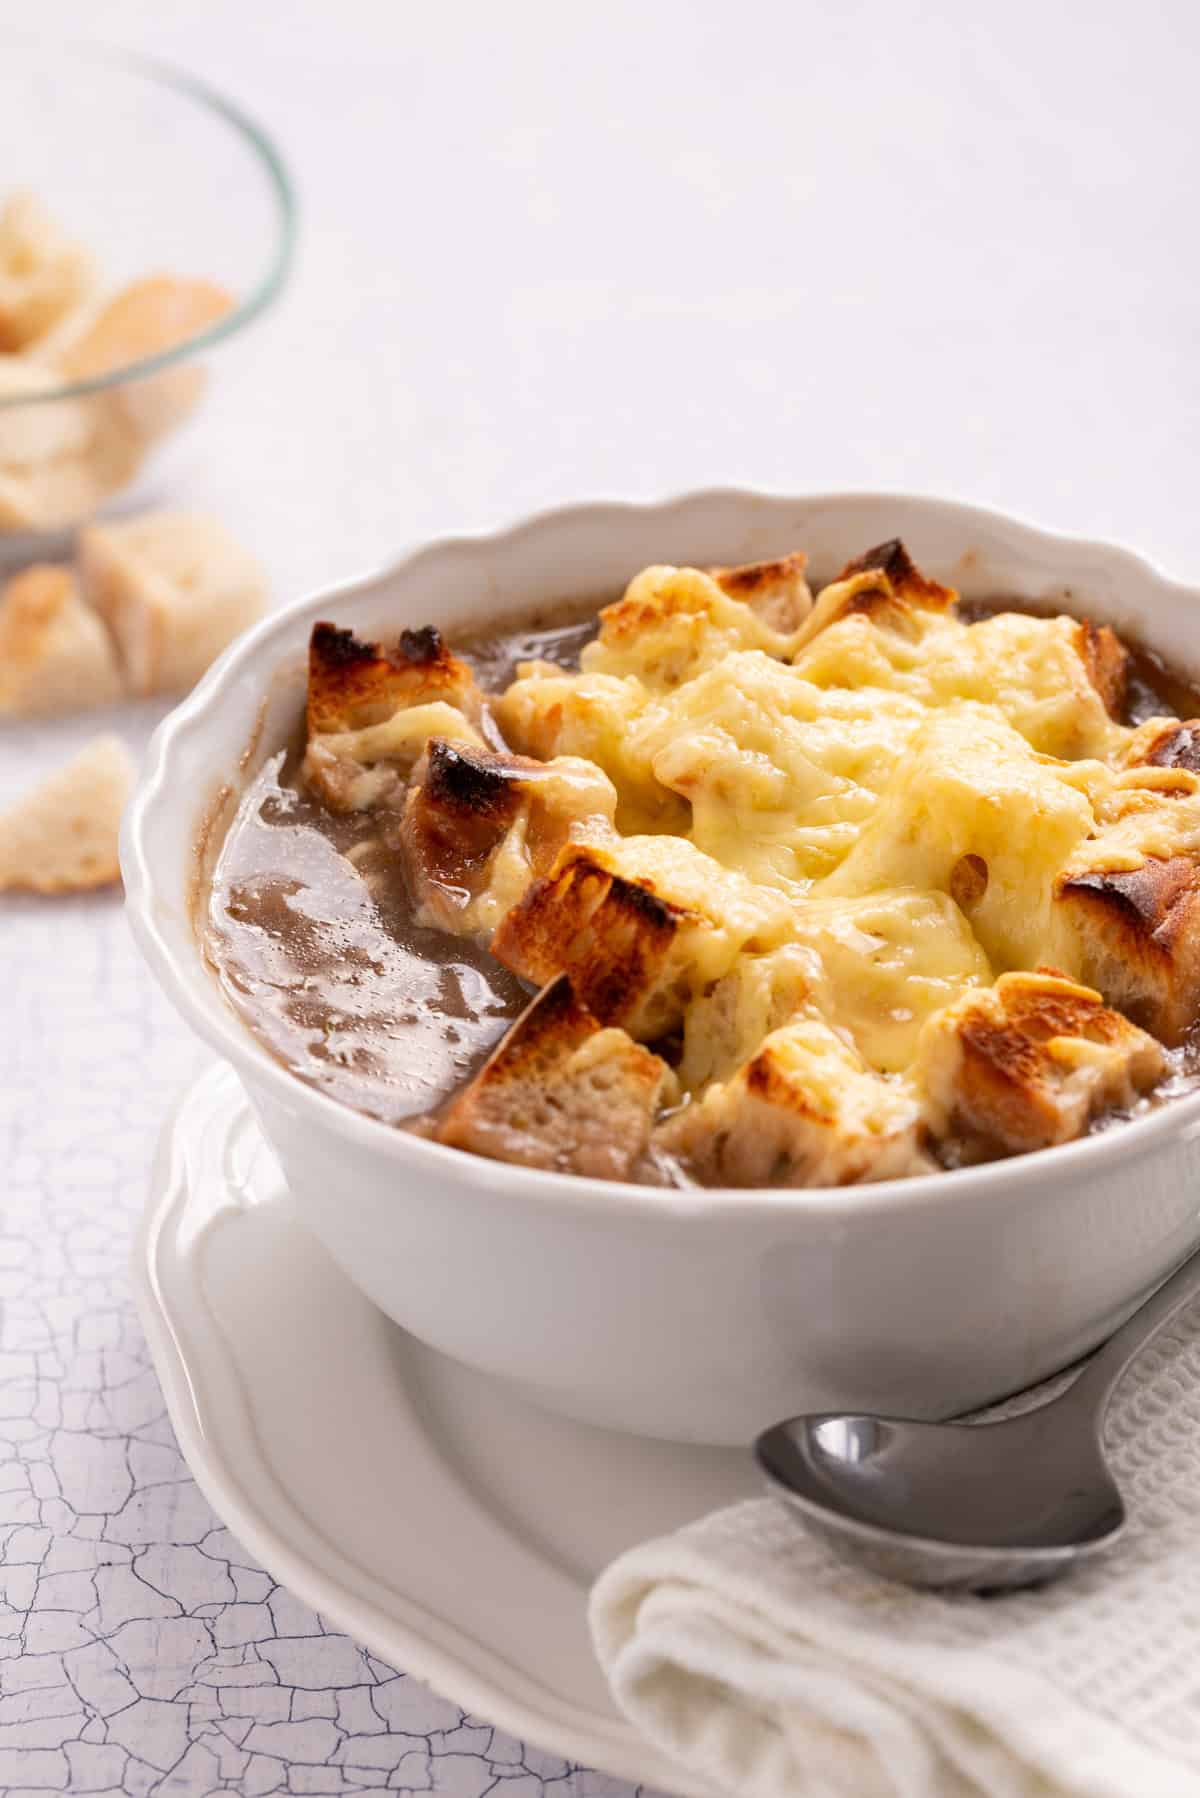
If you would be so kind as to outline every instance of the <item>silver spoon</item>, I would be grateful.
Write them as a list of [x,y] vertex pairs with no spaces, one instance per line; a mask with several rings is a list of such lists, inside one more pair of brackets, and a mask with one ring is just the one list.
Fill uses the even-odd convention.
[[915,1586],[993,1590],[1047,1582],[1114,1543],[1126,1524],[1123,1500],[1103,1456],[1102,1427],[1111,1394],[1137,1354],[1200,1290],[1200,1252],[1179,1267],[1089,1361],[1069,1388],[1039,1408],[995,1422],[931,1423],[861,1414],[800,1416],[770,1428],[755,1442],[755,1455],[772,1488],[802,1513],[810,1529],[841,1553],[885,1575]]

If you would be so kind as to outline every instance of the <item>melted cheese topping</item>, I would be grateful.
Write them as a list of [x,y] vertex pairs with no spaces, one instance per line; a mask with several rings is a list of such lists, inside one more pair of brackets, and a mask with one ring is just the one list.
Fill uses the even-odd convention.
[[684,1089],[702,1098],[747,1065],[765,1039],[803,1018],[823,1017],[868,1070],[892,1077],[912,1069],[926,1021],[1004,972],[1075,954],[1055,909],[1062,871],[1101,854],[1106,868],[1177,852],[1200,856],[1200,782],[1185,770],[1123,766],[1135,734],[1112,719],[1087,659],[1087,631],[1075,618],[1003,613],[969,624],[941,599],[895,590],[882,572],[867,570],[824,590],[804,624],[786,637],[696,569],[648,568],[607,611],[576,675],[546,664],[524,664],[496,710],[512,747],[532,755],[581,754],[601,766],[617,788],[619,841],[604,853],[621,872],[704,917],[710,927],[697,941],[679,1070]]

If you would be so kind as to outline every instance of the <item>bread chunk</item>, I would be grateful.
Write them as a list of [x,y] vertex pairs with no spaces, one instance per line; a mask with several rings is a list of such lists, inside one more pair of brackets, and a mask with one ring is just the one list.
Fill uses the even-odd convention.
[[0,355],[0,443],[0,530],[44,530],[75,523],[133,477],[142,453],[127,426],[113,415],[107,394],[45,401],[37,397],[59,385],[55,373],[27,355]]
[[676,1157],[704,1183],[737,1186],[826,1187],[926,1173],[931,1165],[922,1148],[922,1127],[918,1099],[907,1083],[872,1072],[844,1037],[816,1013],[810,1013],[773,1032],[730,1080],[710,1087],[703,1097],[665,1121],[654,1133],[654,1147]]
[[617,1028],[603,1028],[574,995],[570,980],[562,975],[543,990],[519,1018],[477,1076],[449,1107],[436,1131],[438,1141],[496,1159],[526,1166],[613,1180],[628,1180],[648,1145],[652,1123],[672,1076],[666,1064]]
[[805,578],[808,556],[802,552],[794,552],[785,557],[726,567],[712,566],[706,571],[729,598],[745,603],[769,627],[785,636],[793,635],[812,608],[812,595]]
[[755,887],[681,839],[667,836],[622,839],[615,843],[568,844],[546,876],[534,882],[501,923],[492,942],[492,953],[519,975],[541,986],[561,972],[569,973],[579,997],[603,1023],[622,1023],[638,1040],[653,1041],[679,1023],[689,999],[726,974],[742,951],[763,952],[787,940],[791,913],[784,897]]
[[[211,281],[163,274],[139,280],[110,299],[63,349],[57,361],[67,379],[90,380],[109,375],[184,344],[212,327],[234,307],[233,296]],[[143,446],[151,444],[184,422],[201,400],[207,381],[206,371],[194,361],[165,369],[123,384],[108,396]]]
[[1163,1049],[1152,1037],[1105,1004],[1099,993],[1050,971],[1004,973],[991,988],[970,992],[927,1022],[919,1046],[916,1077],[927,1097],[930,1127],[938,1137],[962,1130],[995,1148],[1011,1152],[1041,1148],[1078,1137],[1100,1111],[1129,1104],[1161,1077],[1166,1065]]
[[91,256],[60,229],[33,193],[21,192],[12,195],[0,213],[0,351],[20,351],[34,345],[86,300],[96,281]]
[[520,899],[532,880],[546,873],[569,840],[610,836],[617,797],[608,779],[591,763],[567,756],[546,762],[434,737],[415,768],[405,804],[400,840],[410,887],[422,918],[447,930],[489,938],[504,914]]
[[79,536],[79,568],[85,595],[106,623],[116,643],[130,690],[136,695],[188,690],[233,638],[262,614],[268,585],[260,565],[218,522],[198,514],[164,511],[144,514],[128,521],[87,527]]
[[818,634],[847,617],[862,615],[905,636],[915,635],[920,612],[944,613],[954,609],[958,593],[920,574],[900,539],[890,539],[848,562],[836,580],[823,589],[799,632],[796,651],[808,645]]
[[353,632],[322,621],[313,626],[309,652],[307,722],[309,734],[356,731],[384,721],[403,709],[440,700],[460,711],[471,723],[479,720],[483,700],[469,666],[448,649],[436,627],[404,631],[395,645],[387,648],[357,639]]
[[1200,778],[1177,759],[1136,766],[1118,774],[1099,803],[1097,828],[1065,862],[1055,884],[1053,954],[1072,974],[1098,989],[1108,1001],[1169,1045],[1178,1044],[1200,1013]]
[[483,700],[470,667],[448,649],[435,627],[405,631],[390,649],[355,638],[353,632],[322,622],[315,625],[310,638],[307,704],[308,745],[304,766],[305,778],[334,811],[365,810],[386,800],[397,801],[402,784],[433,737],[482,750]]
[[113,735],[96,738],[68,763],[0,815],[0,889],[21,889],[49,894],[101,887],[119,880],[118,837],[121,816],[133,782],[135,767],[126,747]]
[[37,563],[8,581],[0,594],[0,715],[25,716],[68,713],[115,701],[123,695],[124,687],[111,639],[98,617],[82,600],[74,574],[64,567]]

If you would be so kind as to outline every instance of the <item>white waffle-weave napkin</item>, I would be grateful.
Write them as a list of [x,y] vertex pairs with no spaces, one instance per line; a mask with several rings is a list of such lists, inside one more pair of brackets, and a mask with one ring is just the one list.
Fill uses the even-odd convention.
[[603,1573],[592,1593],[591,1620],[596,1648],[619,1706],[682,1768],[731,1798],[1114,1798],[1200,1798],[1200,1305],[1195,1305],[1138,1360],[1117,1393],[1106,1424],[1109,1458],[1131,1513],[1127,1533],[1116,1550],[1049,1588],[1001,1597],[943,1596],[911,1591],[841,1563],[782,1505],[768,1498],[743,1504],[628,1552]]

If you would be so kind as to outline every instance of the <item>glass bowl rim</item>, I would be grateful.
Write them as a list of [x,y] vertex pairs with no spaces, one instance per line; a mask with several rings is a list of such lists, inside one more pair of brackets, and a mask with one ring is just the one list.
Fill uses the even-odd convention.
[[234,131],[257,157],[275,201],[276,232],[274,250],[264,274],[252,289],[218,320],[169,348],[124,364],[106,374],[53,385],[20,395],[0,396],[0,411],[61,401],[116,389],[178,364],[234,335],[274,304],[284,289],[293,257],[297,226],[298,201],[295,184],[285,159],[272,137],[247,110],[211,83],[165,59],[101,42],[71,41],[7,32],[0,34],[0,45],[13,51],[44,53],[113,66],[144,77],[198,104]]

